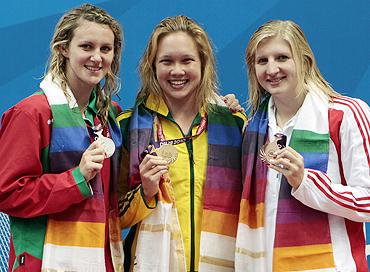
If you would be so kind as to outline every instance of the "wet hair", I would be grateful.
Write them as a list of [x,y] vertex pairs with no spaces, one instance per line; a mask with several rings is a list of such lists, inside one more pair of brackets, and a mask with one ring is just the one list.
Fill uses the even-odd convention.
[[297,88],[303,92],[308,92],[308,86],[312,84],[325,93],[330,98],[334,97],[338,95],[324,78],[320,72],[313,53],[301,28],[295,23],[289,20],[273,20],[264,24],[257,29],[252,36],[248,44],[246,51],[246,61],[248,68],[248,80],[249,96],[248,105],[252,115],[255,113],[263,97],[267,93],[258,82],[255,70],[255,57],[258,46],[267,39],[275,37],[283,38],[289,44],[296,67],[297,72],[298,84]]
[[156,69],[155,64],[158,47],[160,40],[167,35],[177,32],[183,32],[189,35],[194,41],[197,47],[201,63],[201,80],[196,95],[196,102],[200,110],[202,108],[209,110],[208,103],[216,101],[218,94],[218,83],[215,60],[211,43],[204,29],[193,20],[186,16],[180,15],[181,16],[169,17],[164,19],[156,26],[151,35],[148,44],[140,62],[139,69],[141,80],[141,85],[137,99],[145,98],[152,94],[155,100],[159,101],[163,94],[163,92],[156,76]]
[[68,81],[66,75],[66,59],[63,55],[61,49],[68,48],[74,35],[74,31],[80,26],[83,20],[108,26],[112,31],[114,35],[114,55],[112,63],[104,81],[104,85],[101,87],[99,82],[95,89],[97,96],[97,101],[96,105],[98,110],[97,114],[104,124],[106,123],[111,100],[112,93],[116,94],[120,88],[120,82],[118,75],[120,67],[123,33],[119,22],[101,8],[88,4],[72,9],[63,15],[57,24],[55,28],[54,34],[50,44],[51,53],[48,64],[48,69],[47,73],[51,74],[53,79],[56,78],[60,81],[61,87],[67,98],[69,98],[67,92]]

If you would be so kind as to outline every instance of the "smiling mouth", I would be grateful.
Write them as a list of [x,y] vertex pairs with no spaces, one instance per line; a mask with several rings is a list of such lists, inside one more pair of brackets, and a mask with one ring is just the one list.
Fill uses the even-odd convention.
[[285,76],[283,77],[282,77],[271,79],[267,79],[267,82],[271,85],[278,85],[282,80],[286,78]]
[[101,67],[86,66],[85,64],[85,68],[86,68],[90,71],[95,72],[99,71],[103,68]]
[[174,88],[180,88],[184,86],[189,80],[168,80],[169,84]]

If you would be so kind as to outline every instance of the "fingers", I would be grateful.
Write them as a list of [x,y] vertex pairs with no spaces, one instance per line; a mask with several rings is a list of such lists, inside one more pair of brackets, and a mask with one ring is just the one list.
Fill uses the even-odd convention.
[[152,155],[146,155],[145,157],[139,166],[140,173],[143,189],[144,195],[147,200],[153,198],[157,193],[159,189],[159,185],[161,178],[164,174],[168,173],[168,162],[161,157]]
[[163,166],[163,165],[167,166],[168,162],[161,157],[160,156],[150,155],[146,155],[139,167],[140,167],[140,171],[148,171],[156,166]]
[[244,112],[244,110],[240,104],[239,101],[234,94],[228,94],[222,97],[222,98],[226,105],[232,112],[236,112],[241,111],[239,112]]
[[83,154],[79,165],[81,174],[83,175],[86,181],[90,181],[102,168],[103,166],[103,162],[105,158],[105,152],[102,146],[96,141],[95,141],[87,148]]
[[83,156],[84,157],[88,159],[87,161],[89,162],[102,163],[105,157],[105,151],[101,144],[96,141],[94,141],[88,148],[84,153]]
[[97,141],[93,141],[95,142],[92,142],[86,150],[86,151],[90,150],[94,150],[99,148],[100,147],[102,148],[101,144]]
[[291,147],[286,147],[282,149],[275,152],[276,158],[270,161],[269,168],[273,169],[283,174],[287,179],[290,184],[293,188],[297,188],[301,183],[303,179],[304,175],[304,160],[302,156]]
[[276,158],[277,159],[282,158],[286,158],[290,160],[299,160],[303,158],[299,153],[289,146],[286,147],[281,149],[280,149],[275,152]]
[[168,172],[168,170],[167,166],[155,166],[154,168],[149,171],[142,173],[141,172],[142,183],[144,184],[148,184],[148,186],[154,185],[155,186],[159,185],[160,180],[161,176]]
[[168,165],[167,161],[162,159],[161,157],[152,155],[147,155],[139,166],[139,168],[141,176],[143,176],[145,180],[156,180],[164,173],[168,171]]
[[300,154],[290,147],[289,146],[278,150],[274,152],[273,160],[271,160],[272,163],[276,165],[281,164],[287,166],[288,166],[289,163],[300,163],[301,160],[303,160],[303,158]]

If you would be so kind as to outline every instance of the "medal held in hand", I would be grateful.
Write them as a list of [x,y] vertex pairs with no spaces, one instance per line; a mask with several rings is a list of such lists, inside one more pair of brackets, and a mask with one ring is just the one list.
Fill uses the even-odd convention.
[[94,132],[97,136],[95,138],[96,141],[100,143],[103,148],[105,152],[105,157],[108,158],[112,156],[114,154],[115,150],[115,145],[112,139],[109,138],[102,135],[103,130],[102,129],[98,131],[94,131]]
[[262,146],[259,152],[259,155],[262,161],[268,164],[271,164],[270,160],[275,159],[276,156],[273,154],[280,149],[286,147],[287,136],[281,133],[278,133],[274,135],[275,139],[270,143],[268,143]]
[[178,151],[176,147],[170,144],[162,144],[160,147],[156,148],[156,151],[157,155],[161,157],[165,160],[170,164],[171,164],[176,161],[176,160],[178,156]]

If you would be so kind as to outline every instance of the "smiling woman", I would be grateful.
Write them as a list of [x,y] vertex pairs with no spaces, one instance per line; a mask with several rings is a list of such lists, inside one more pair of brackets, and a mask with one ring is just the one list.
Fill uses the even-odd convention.
[[[235,259],[237,271],[368,271],[365,243],[364,223],[370,221],[370,125],[370,108],[366,103],[358,99],[343,96],[335,92],[322,76],[316,64],[314,55],[300,27],[292,21],[275,20],[266,23],[257,29],[251,38],[246,51],[246,60],[248,67],[249,93],[250,97],[249,103],[252,110],[251,120],[245,133],[243,147],[244,187],[240,210]],[[286,144],[278,145],[282,137],[286,138]],[[270,150],[269,157],[264,155]]]
[[234,266],[234,252],[238,213],[242,187],[240,165],[241,137],[246,115],[240,113],[232,114],[224,104],[219,103],[215,62],[211,45],[207,33],[195,22],[184,15],[163,19],[154,29],[140,64],[140,72],[142,83],[135,110],[122,113],[118,117],[123,137],[123,156],[129,160],[122,160],[120,182],[124,196],[120,201],[121,224],[125,227],[132,227],[129,235],[125,242],[125,268],[140,271],[232,271]]
[[[0,196],[0,211],[9,215],[12,235],[9,263],[10,271],[123,271],[123,256],[118,215],[117,185],[118,173],[114,169],[119,167],[120,152],[114,152],[121,147],[121,134],[115,119],[120,110],[115,103],[111,102],[111,95],[118,90],[119,84],[117,80],[120,64],[122,32],[119,23],[102,9],[86,4],[65,13],[57,24],[51,43],[51,54],[48,71],[41,83],[39,91],[20,102],[4,113],[0,134],[0,154],[7,154],[0,158],[1,169]],[[17,138],[17,147],[11,143]]]

